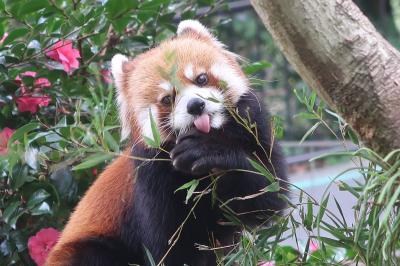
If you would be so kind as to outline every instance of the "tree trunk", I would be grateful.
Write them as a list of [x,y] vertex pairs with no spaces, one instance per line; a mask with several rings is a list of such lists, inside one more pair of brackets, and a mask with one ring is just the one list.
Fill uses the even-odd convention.
[[400,53],[385,40],[351,0],[250,0],[253,6],[272,35],[276,43],[304,80],[334,109],[351,125],[365,144],[381,154],[385,154],[389,151],[400,147]]

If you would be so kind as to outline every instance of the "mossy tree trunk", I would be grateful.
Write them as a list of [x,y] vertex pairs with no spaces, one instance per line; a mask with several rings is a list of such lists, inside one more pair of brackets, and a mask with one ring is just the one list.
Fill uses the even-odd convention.
[[365,144],[378,152],[383,154],[400,147],[400,53],[385,40],[351,0],[255,0],[251,0],[252,4],[276,42],[289,61],[308,84],[313,89],[352,126]]

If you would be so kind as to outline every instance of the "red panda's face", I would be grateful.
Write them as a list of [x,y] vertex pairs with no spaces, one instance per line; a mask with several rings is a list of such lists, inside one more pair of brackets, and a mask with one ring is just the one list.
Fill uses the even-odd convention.
[[198,21],[182,21],[178,28],[178,35],[130,61],[122,55],[115,55],[112,61],[112,70],[118,91],[118,101],[122,126],[122,131],[124,138],[132,132],[134,140],[142,140],[141,135],[152,139],[151,116],[156,122],[163,140],[171,139],[193,127],[205,133],[213,129],[222,128],[227,119],[225,110],[225,106],[234,106],[242,95],[248,91],[248,82],[236,61],[235,55],[225,50],[221,44]]

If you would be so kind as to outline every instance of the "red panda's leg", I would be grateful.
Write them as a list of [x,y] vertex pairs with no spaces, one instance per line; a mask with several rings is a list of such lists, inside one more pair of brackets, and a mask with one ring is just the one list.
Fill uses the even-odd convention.
[[53,254],[52,259],[45,265],[52,266],[107,266],[111,265],[120,266],[127,266],[128,264],[133,262],[138,263],[142,258],[135,258],[123,243],[117,239],[108,237],[91,237],[93,238],[83,239],[78,241],[65,244]]
[[[112,243],[117,242],[121,225],[121,222],[125,209],[132,204],[133,192],[133,162],[130,157],[130,149],[127,149],[124,154],[114,160],[87,191],[85,195],[76,208],[64,229],[59,240],[50,253],[46,262],[46,266],[101,265],[115,265],[113,264],[101,264],[95,262],[97,257],[99,261],[113,259],[113,253],[124,250],[122,249],[114,250]],[[79,263],[88,257],[93,257],[93,263]]]

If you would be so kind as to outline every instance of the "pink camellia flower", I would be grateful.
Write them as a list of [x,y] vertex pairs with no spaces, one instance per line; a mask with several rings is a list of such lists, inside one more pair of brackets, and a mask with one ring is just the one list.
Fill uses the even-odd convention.
[[39,87],[43,88],[48,87],[46,88],[51,87],[51,82],[46,78],[40,78],[36,79],[34,83],[35,87]]
[[47,56],[56,61],[57,61],[63,65],[64,69],[68,74],[72,73],[73,70],[78,68],[79,66],[79,62],[76,58],[81,58],[79,51],[79,50],[73,48],[72,45],[72,41],[68,40],[64,40],[66,41],[59,41],[52,46],[46,53]]
[[[15,78],[15,82],[21,86],[24,93],[26,90],[26,88],[22,81],[21,75],[22,77],[26,77],[27,76],[35,78],[37,74],[36,72],[32,71],[27,71],[22,73]],[[46,87],[50,87],[51,85],[50,81],[46,78],[39,78],[35,80],[34,85],[36,87],[44,88]]]
[[31,236],[28,241],[28,247],[29,253],[31,257],[35,262],[39,266],[44,265],[49,253],[54,246],[57,242],[60,235],[60,232],[53,228],[45,228],[37,232],[35,236]]
[[0,40],[0,44],[3,44],[7,37],[8,37],[9,33],[7,32],[5,32]]
[[[37,72],[31,71],[26,71],[20,74],[23,76],[29,76],[35,78],[37,74]],[[17,76],[16,80],[17,79],[20,77]],[[20,80],[22,79],[18,79]]]
[[319,247],[318,243],[312,240],[310,242],[309,248],[310,252],[314,252],[318,250],[319,248]]
[[263,261],[259,262],[257,266],[275,266],[275,263],[272,261]]
[[104,83],[109,84],[113,83],[112,82],[111,71],[107,69],[102,69],[100,72],[101,76],[102,74],[102,80],[103,78]]
[[11,137],[15,130],[11,129],[7,127],[6,127],[1,131],[0,132],[0,155],[4,155],[7,154],[7,147],[8,141]]
[[21,112],[25,112],[29,111],[33,114],[37,112],[40,106],[41,107],[48,106],[52,99],[48,96],[42,96],[38,97],[30,96],[20,96],[22,97],[18,97],[16,101],[18,109]]

